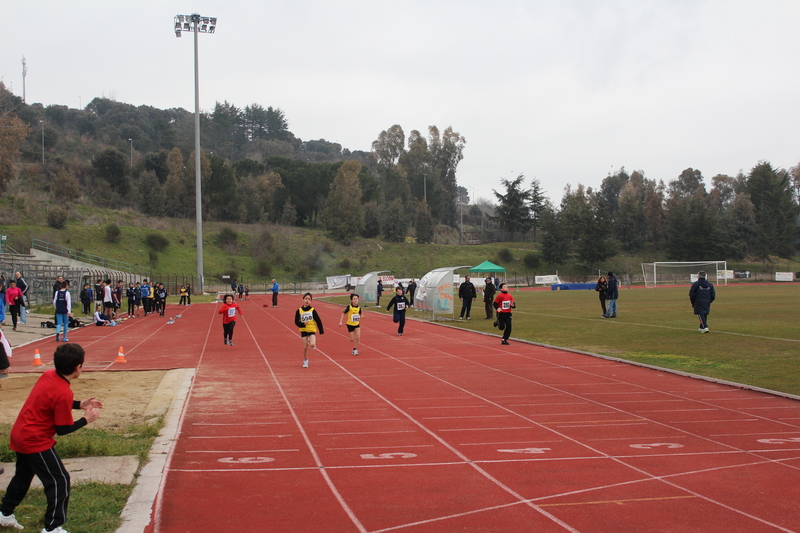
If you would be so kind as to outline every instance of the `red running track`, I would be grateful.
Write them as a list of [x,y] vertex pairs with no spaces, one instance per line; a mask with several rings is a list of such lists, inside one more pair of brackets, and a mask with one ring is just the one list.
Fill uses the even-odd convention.
[[[498,338],[411,320],[400,338],[390,317],[367,312],[359,357],[351,355],[346,329],[337,327],[341,306],[316,302],[326,328],[310,358],[310,368],[302,369],[301,341],[292,320],[300,297],[282,296],[280,308],[263,308],[266,298],[241,302],[245,315],[237,321],[233,348],[219,342],[223,330],[214,305],[192,305],[173,326],[153,317],[128,321],[111,333],[107,328],[69,333],[72,340],[87,346],[87,362],[109,370],[196,367],[197,371],[148,530],[157,533],[207,532],[213,530],[280,532],[491,532],[610,531],[800,532],[800,401],[520,342],[502,347]],[[127,365],[111,364],[120,345],[126,346]]]

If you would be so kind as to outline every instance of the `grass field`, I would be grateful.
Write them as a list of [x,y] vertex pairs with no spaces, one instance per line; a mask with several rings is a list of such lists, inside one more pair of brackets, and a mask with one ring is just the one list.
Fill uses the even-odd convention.
[[[688,298],[688,286],[622,290],[618,299],[618,319],[600,319],[601,309],[596,291],[511,291],[518,305],[514,312],[512,337],[595,353],[792,394],[800,395],[800,329],[797,315],[800,298],[800,283],[755,285],[717,286],[717,299],[712,306],[708,334],[701,335]],[[473,304],[472,321],[447,322],[471,330],[499,333],[485,317],[481,295]],[[336,297],[329,300],[344,304],[347,297]],[[457,299],[456,316],[461,309]],[[407,325],[407,330],[413,330],[413,322]],[[384,295],[385,303],[392,297]]]

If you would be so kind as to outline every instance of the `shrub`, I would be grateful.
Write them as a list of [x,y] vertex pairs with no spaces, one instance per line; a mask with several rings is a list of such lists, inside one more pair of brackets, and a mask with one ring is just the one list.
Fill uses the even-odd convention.
[[268,277],[271,273],[270,266],[266,260],[259,260],[256,265],[255,269],[255,273],[259,276],[264,277]]
[[163,252],[169,244],[170,242],[167,238],[160,234],[154,233],[150,233],[145,238],[145,242],[148,246],[154,250],[159,252]]
[[157,266],[159,258],[159,256],[156,250],[155,250],[150,249],[148,253],[150,264],[153,267]]
[[224,251],[230,254],[236,253],[238,242],[238,233],[230,227],[225,227],[220,230],[218,237],[219,244]]
[[498,251],[498,258],[500,262],[504,262],[508,263],[513,261],[513,255],[511,251],[507,248],[504,248]]
[[532,252],[529,252],[524,256],[523,261],[526,267],[531,268],[535,268],[539,267],[540,263],[540,256]]
[[49,211],[47,215],[47,222],[49,226],[55,229],[62,229],[66,226],[68,219],[68,212],[65,208],[61,207],[55,207]]
[[105,226],[106,241],[110,243],[118,243],[120,239],[122,233],[120,227],[115,223],[111,223]]
[[349,258],[344,258],[339,264],[340,269],[348,270],[352,268],[352,264]]

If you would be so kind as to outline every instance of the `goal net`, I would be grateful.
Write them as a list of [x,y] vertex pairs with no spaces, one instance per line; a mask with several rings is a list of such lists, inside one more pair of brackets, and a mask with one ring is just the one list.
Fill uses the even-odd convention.
[[700,262],[664,262],[642,263],[642,271],[646,287],[655,287],[659,285],[676,284],[688,284],[696,281],[698,271],[706,271],[708,280],[716,284],[722,283],[727,285],[727,279],[730,277],[726,261],[702,261]]

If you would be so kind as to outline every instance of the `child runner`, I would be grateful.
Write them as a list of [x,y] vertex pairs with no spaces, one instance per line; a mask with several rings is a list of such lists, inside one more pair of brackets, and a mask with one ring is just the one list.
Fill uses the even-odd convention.
[[345,314],[347,317],[346,323],[349,334],[350,341],[354,343],[354,347],[352,351],[352,355],[359,355],[358,348],[360,341],[360,330],[361,310],[359,306],[359,296],[353,292],[350,297],[350,304],[346,306],[340,318],[339,327],[341,327]]
[[[72,343],[59,345],[54,354],[54,368],[44,372],[32,389],[15,422],[10,434],[10,448],[16,452],[16,472],[10,482],[0,505],[0,527],[23,529],[14,516],[14,511],[22,501],[29,489],[34,476],[38,477],[42,483],[47,501],[44,519],[44,531],[66,532],[61,526],[66,522],[70,491],[70,477],[54,447],[56,443],[54,436],[69,434],[98,419],[103,404],[94,397],[81,401],[75,401],[70,385],[71,381],[81,376],[85,352],[81,346]],[[85,411],[84,417],[75,422],[71,414],[73,409],[81,409]]]
[[63,330],[63,341],[68,342],[67,333],[68,335],[69,319],[72,315],[71,310],[71,296],[67,288],[68,286],[67,281],[61,281],[60,288],[55,294],[53,298],[53,303],[55,308],[56,324],[56,332],[55,339],[57,343]]
[[224,296],[224,302],[219,312],[223,317],[224,344],[233,346],[232,337],[235,324],[237,310],[240,315],[244,315],[243,314],[238,304],[234,300],[232,293]]
[[142,300],[142,295],[141,284],[137,281],[134,287],[134,316],[138,318],[138,311],[141,306]]
[[144,316],[147,316],[151,311],[151,286],[145,277],[141,286],[141,291],[142,303],[144,310]]
[[398,332],[398,336],[402,336],[404,332],[406,309],[410,304],[409,300],[404,296],[402,284],[395,289],[396,293],[387,306],[387,311],[394,306],[395,308],[393,316],[393,323],[399,323]]
[[155,291],[156,301],[158,302],[156,306],[158,310],[161,317],[165,316],[166,301],[167,299],[168,293],[166,289],[162,283],[158,283]]
[[311,306],[312,298],[311,292],[303,295],[303,306],[297,310],[295,316],[295,324],[299,329],[303,343],[303,353],[304,357],[303,368],[308,368],[308,348],[316,349],[316,333],[324,334],[323,324],[316,310]]
[[508,287],[506,283],[500,283],[500,292],[495,299],[493,305],[497,312],[497,319],[493,324],[504,332],[501,344],[505,345],[509,344],[508,339],[511,335],[512,323],[512,316],[511,309],[515,308],[515,302],[513,296],[508,291]]

